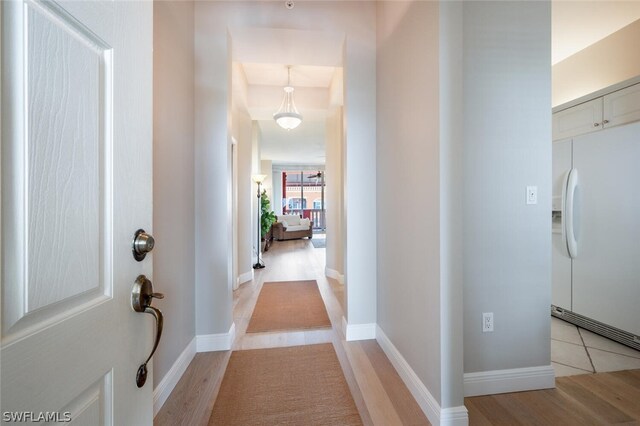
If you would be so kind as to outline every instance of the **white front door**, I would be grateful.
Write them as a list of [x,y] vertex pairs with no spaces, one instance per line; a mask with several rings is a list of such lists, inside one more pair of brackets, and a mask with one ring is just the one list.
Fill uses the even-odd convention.
[[14,0],[2,2],[2,198],[1,401],[2,421],[47,417],[57,412],[57,420],[65,420],[68,411],[74,425],[147,425],[152,423],[152,375],[141,389],[136,386],[136,371],[152,349],[153,317],[131,310],[131,289],[138,274],[151,275],[152,267],[150,256],[141,262],[134,261],[130,247],[134,233],[139,227],[151,232],[152,208],[152,2],[135,1],[65,1]]

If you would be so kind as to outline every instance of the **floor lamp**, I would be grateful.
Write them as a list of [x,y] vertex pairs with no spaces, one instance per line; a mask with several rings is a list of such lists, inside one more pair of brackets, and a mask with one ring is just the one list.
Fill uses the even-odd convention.
[[253,269],[261,269],[265,267],[264,263],[260,260],[261,248],[261,185],[267,176],[262,174],[257,175],[253,175],[252,179],[257,185],[257,198],[258,202],[257,205],[258,209],[257,216],[257,244],[256,249],[257,255],[256,264],[253,265]]

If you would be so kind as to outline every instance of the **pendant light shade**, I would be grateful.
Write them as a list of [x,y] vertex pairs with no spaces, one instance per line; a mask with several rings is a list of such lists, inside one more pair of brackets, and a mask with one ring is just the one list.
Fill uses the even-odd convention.
[[284,97],[281,105],[277,112],[273,116],[274,119],[279,126],[287,130],[293,129],[299,126],[302,121],[302,116],[298,111],[294,104],[293,95],[294,89],[291,85],[290,80],[290,65],[288,68],[288,84],[284,88]]

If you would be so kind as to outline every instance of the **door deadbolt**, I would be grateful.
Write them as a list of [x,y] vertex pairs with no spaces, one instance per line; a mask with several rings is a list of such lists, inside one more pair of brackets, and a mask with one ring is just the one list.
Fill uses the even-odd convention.
[[152,251],[154,247],[155,241],[153,237],[149,234],[144,231],[144,229],[140,229],[135,232],[133,241],[132,246],[132,250],[133,256],[136,261],[142,261],[146,256],[146,254]]

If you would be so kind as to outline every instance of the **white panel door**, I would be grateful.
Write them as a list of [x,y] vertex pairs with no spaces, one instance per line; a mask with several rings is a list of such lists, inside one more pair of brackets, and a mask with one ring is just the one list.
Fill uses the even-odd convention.
[[552,224],[552,304],[556,306],[571,310],[571,260],[567,248],[566,236],[564,230],[564,208],[565,190],[567,182],[567,177],[572,165],[572,139],[566,139],[559,141],[553,142],[552,151],[552,209],[554,213]]
[[640,195],[640,168],[638,164],[640,157],[640,123],[634,123],[575,138],[573,145],[573,166],[579,173],[577,209],[580,219],[577,238],[578,244],[578,254],[573,260],[573,311],[623,330],[640,335]]
[[152,380],[140,389],[136,386],[135,373],[152,347],[153,317],[133,312],[131,305],[131,288],[138,274],[151,275],[151,258],[136,263],[131,254],[132,235],[139,227],[150,231],[152,215],[151,183],[152,139],[152,3],[139,1],[43,2],[36,0],[2,1],[2,190],[1,411],[16,418],[58,412],[61,420],[67,411],[74,425],[146,425],[152,423]]

